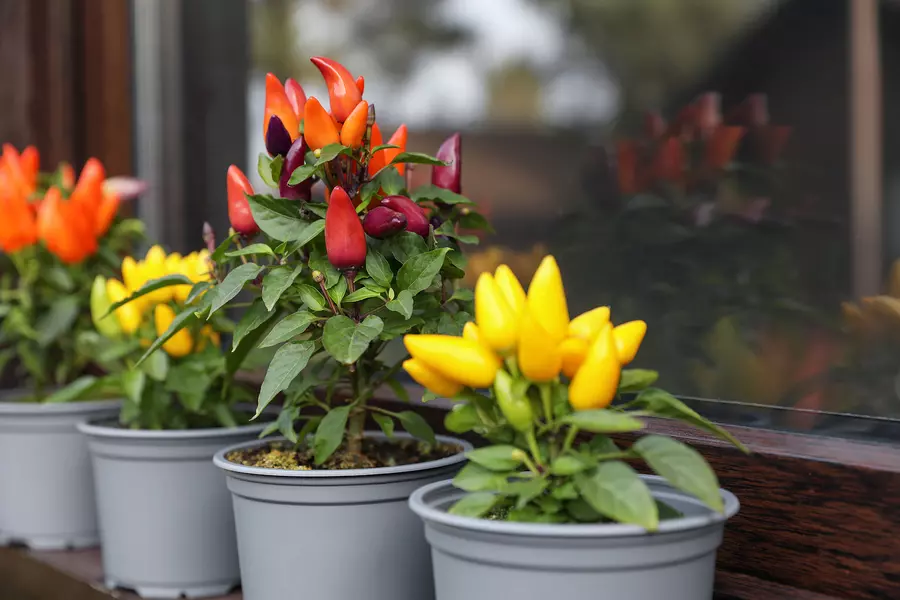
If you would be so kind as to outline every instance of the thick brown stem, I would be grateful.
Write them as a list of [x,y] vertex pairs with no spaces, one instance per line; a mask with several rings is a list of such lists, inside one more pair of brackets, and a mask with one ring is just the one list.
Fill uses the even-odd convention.
[[366,414],[365,408],[359,407],[351,413],[349,421],[349,430],[347,442],[347,448],[349,452],[355,455],[362,455],[362,442],[364,433]]

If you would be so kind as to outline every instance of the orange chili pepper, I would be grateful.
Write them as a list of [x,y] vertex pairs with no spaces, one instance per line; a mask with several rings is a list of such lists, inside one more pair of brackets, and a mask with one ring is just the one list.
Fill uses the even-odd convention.
[[340,133],[340,143],[355,149],[360,147],[367,127],[368,111],[368,102],[362,100],[350,114],[344,123]]
[[297,116],[298,121],[303,120],[305,104],[307,99],[306,95],[301,85],[295,79],[287,78],[284,85],[287,98],[295,115]]
[[3,173],[0,171],[0,213],[2,217],[0,221],[0,250],[7,253],[14,253],[37,242],[37,230],[35,216],[26,196],[11,186]]
[[310,149],[315,150],[320,149],[328,145],[340,142],[340,136],[334,121],[315,97],[310,97],[307,101],[305,107],[304,132],[304,136]]
[[64,200],[59,189],[52,186],[48,191],[38,213],[37,225],[38,235],[49,250],[65,263],[70,264],[79,263],[97,251],[98,246],[94,231],[94,225],[90,215],[74,202]]
[[338,122],[344,122],[362,99],[362,93],[348,70],[338,62],[325,57],[311,57],[311,62],[320,70],[328,88],[331,112]]
[[[271,116],[278,116],[293,141],[299,136],[299,118],[287,94],[284,86],[274,74],[268,73],[266,77],[266,93],[263,132],[264,139],[268,132],[269,123]],[[291,93],[296,97],[296,89]]]
[[[370,159],[368,166],[368,172],[370,176],[373,176],[385,166],[384,150],[374,153]],[[370,143],[370,148],[374,148],[383,144],[383,137],[377,122],[373,123],[372,132]]]
[[[406,150],[408,135],[408,130],[406,124],[401,124],[388,141],[387,143],[398,146],[398,148],[391,148],[383,150],[384,154],[385,165],[389,165],[394,158]],[[394,166],[402,176],[405,171],[405,164],[399,163]]]

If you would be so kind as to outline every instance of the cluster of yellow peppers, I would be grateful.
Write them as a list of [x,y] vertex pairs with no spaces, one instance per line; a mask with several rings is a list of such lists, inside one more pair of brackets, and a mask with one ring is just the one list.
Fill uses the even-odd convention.
[[[205,250],[184,256],[177,253],[166,254],[160,246],[156,245],[149,249],[143,260],[138,261],[129,256],[124,258],[121,267],[123,281],[99,277],[95,280],[91,306],[95,325],[100,333],[111,338],[138,335],[147,316],[152,314],[154,332],[159,337],[169,328],[176,316],[175,306],[183,306],[191,290],[191,285],[174,285],[155,290],[117,308],[112,315],[106,315],[108,307],[129,297],[148,282],[171,274],[181,274],[195,283],[210,280],[209,253]],[[196,343],[189,329],[181,329],[162,346],[166,353],[173,357],[181,357],[196,351],[202,351],[209,340],[218,346],[219,334],[207,324],[201,331]],[[148,344],[153,340],[141,339],[142,343]]]
[[475,322],[466,323],[461,337],[442,335],[408,335],[403,338],[411,357],[402,365],[412,378],[437,395],[452,398],[466,387],[485,388],[494,385],[504,368],[538,384],[557,381],[561,374],[569,379],[569,402],[575,411],[607,407],[616,396],[622,368],[633,360],[648,329],[644,321],[634,321],[612,326],[609,307],[597,307],[570,320],[561,274],[554,257],[546,256],[532,278],[527,294],[510,268],[505,265],[499,266],[493,275],[484,272],[478,279],[475,290]]

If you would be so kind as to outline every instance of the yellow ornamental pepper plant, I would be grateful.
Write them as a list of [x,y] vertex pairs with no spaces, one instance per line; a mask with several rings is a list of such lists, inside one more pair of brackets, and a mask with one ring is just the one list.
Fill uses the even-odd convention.
[[597,307],[570,320],[562,277],[555,259],[548,256],[541,262],[526,292],[506,265],[480,278],[475,291],[476,323],[466,323],[460,336],[407,334],[403,340],[413,358],[402,364],[411,377],[434,394],[460,401],[447,416],[445,426],[454,433],[476,432],[493,444],[467,453],[470,463],[454,478],[455,485],[468,493],[449,510],[463,516],[550,523],[618,521],[656,530],[662,517],[679,514],[654,496],[629,462],[641,460],[676,487],[693,495],[716,511],[724,510],[716,476],[699,453],[675,440],[656,435],[644,436],[628,448],[618,446],[610,435],[643,430],[645,417],[679,419],[723,438],[744,449],[729,433],[708,421],[672,395],[654,386],[658,373],[646,369],[622,369],[635,359],[648,327],[642,320],[613,325],[610,307]]

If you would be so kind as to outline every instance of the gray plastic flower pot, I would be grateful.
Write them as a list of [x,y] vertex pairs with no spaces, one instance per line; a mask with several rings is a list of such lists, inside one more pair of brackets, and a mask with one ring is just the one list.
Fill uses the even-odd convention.
[[0,397],[0,544],[16,543],[43,550],[87,547],[94,546],[99,542],[91,467],[86,441],[76,428],[76,424],[91,419],[116,417],[121,403],[117,400],[88,401],[58,404],[22,403],[11,401],[23,392],[4,391]]
[[87,436],[94,467],[106,586],[131,589],[146,598],[193,598],[226,594],[239,583],[239,569],[230,496],[222,473],[211,464],[211,457],[223,447],[257,438],[265,424],[226,428],[163,431],[131,430],[97,422],[79,425],[79,429]]
[[725,520],[738,512],[739,502],[731,492],[720,490],[725,503],[725,515],[715,513],[694,498],[675,489],[660,477],[644,476],[654,496],[681,512],[684,517],[661,522],[658,532],[650,533],[638,526],[617,524],[550,524],[520,523],[470,518],[448,514],[447,509],[464,494],[448,481],[434,483],[417,490],[410,498],[410,508],[425,521],[426,537],[432,549],[437,600],[495,600],[500,597],[520,600],[545,600],[550,597],[572,600],[710,600],[713,596],[716,551],[722,539]]
[[[244,600],[278,600],[292,598],[323,600],[429,600],[434,592],[430,557],[421,522],[407,507],[409,495],[420,486],[454,476],[466,459],[463,453],[431,462],[395,467],[349,470],[294,471],[249,467],[228,461],[224,456],[234,450],[252,448],[261,442],[227,448],[215,455],[214,463],[228,474],[228,485],[233,497]],[[459,444],[463,452],[472,449],[468,442],[438,435],[438,441]],[[366,433],[368,437],[385,439],[381,433]],[[395,437],[410,437],[398,432]]]

